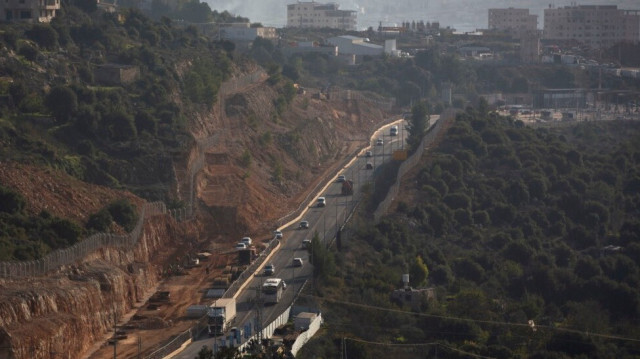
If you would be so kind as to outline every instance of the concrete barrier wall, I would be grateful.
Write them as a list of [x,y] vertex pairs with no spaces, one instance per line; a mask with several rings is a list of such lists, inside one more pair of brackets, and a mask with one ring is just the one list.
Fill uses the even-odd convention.
[[379,222],[383,215],[386,214],[398,193],[400,189],[399,187],[402,179],[408,172],[417,166],[420,162],[424,153],[425,148],[433,142],[443,127],[443,124],[448,121],[452,121],[455,117],[456,111],[452,109],[448,109],[443,112],[437,122],[431,124],[431,126],[422,140],[418,148],[408,159],[403,162],[398,171],[395,183],[390,187],[386,197],[378,206],[374,214],[374,222]]
[[301,333],[296,339],[292,346],[291,352],[295,356],[302,347],[305,344],[311,339],[320,328],[323,321],[320,313],[312,322],[309,327],[306,331]]

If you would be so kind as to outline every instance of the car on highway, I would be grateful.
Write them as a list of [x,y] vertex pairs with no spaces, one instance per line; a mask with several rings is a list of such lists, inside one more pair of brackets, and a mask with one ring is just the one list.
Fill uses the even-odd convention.
[[326,201],[325,197],[318,197],[317,200],[317,206],[320,207],[325,207],[326,205]]
[[369,170],[369,169],[373,169],[373,164],[371,162],[367,162],[365,168]]
[[278,239],[282,239],[283,237],[283,233],[279,230],[275,230],[274,233],[275,238]]
[[263,271],[264,275],[270,276],[274,274],[275,272],[275,267],[274,265],[270,263],[265,266]]
[[247,245],[245,243],[241,242],[240,242],[236,244],[235,249],[238,250],[243,250],[247,249]]
[[345,182],[346,180],[346,176],[344,175],[339,175],[337,178],[337,182]]
[[376,143],[377,146],[381,146],[384,145],[384,142],[382,138],[379,138]]
[[303,266],[303,262],[302,258],[296,257],[297,258],[293,258],[293,266],[296,267],[301,267]]
[[301,229],[308,229],[309,227],[309,222],[305,220],[304,220],[300,222],[299,227]]
[[365,157],[372,157],[373,155],[372,151],[366,151],[365,153]]
[[246,244],[247,247],[251,245],[252,243],[252,239],[249,237],[243,237],[241,240],[242,243]]
[[311,239],[304,239],[302,242],[302,247],[305,248],[310,248],[311,244]]

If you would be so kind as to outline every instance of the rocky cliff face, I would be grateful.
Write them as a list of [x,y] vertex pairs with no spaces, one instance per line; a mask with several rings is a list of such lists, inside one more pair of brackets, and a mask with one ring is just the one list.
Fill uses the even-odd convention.
[[[115,318],[119,319],[154,291],[161,280],[160,273],[163,267],[190,244],[199,241],[200,237],[217,240],[221,248],[232,243],[241,235],[269,232],[277,219],[297,208],[310,190],[326,175],[336,171],[347,156],[366,144],[373,126],[383,120],[386,114],[374,106],[360,106],[352,101],[326,101],[314,96],[314,91],[297,95],[285,109],[275,108],[281,92],[262,81],[257,81],[220,100],[213,109],[184,110],[191,122],[197,143],[183,160],[173,164],[175,197],[188,202],[190,187],[190,172],[199,157],[205,159],[194,183],[198,219],[187,223],[177,223],[167,216],[159,216],[148,219],[141,239],[134,249],[106,248],[96,252],[77,265],[64,268],[48,277],[14,281],[0,279],[0,358],[14,359],[33,358],[85,358],[113,329]],[[58,172],[17,166],[8,172],[6,163],[0,163],[0,181],[27,195],[28,211],[34,214],[45,208],[63,217],[82,221],[111,201],[125,196],[138,205],[143,201],[131,195],[89,185],[73,179],[56,177]],[[25,178],[44,179],[43,183],[30,183]]]
[[93,344],[102,340],[105,334],[113,329],[115,319],[119,319],[138,302],[143,301],[159,282],[163,257],[152,258],[152,253],[158,253],[160,248],[174,247],[175,239],[193,237],[187,233],[193,231],[192,224],[178,224],[167,216],[155,216],[146,222],[143,234],[135,249],[103,249],[84,262],[72,267],[62,269],[59,273],[47,278],[36,278],[18,281],[3,281],[0,286],[0,358],[80,358]]

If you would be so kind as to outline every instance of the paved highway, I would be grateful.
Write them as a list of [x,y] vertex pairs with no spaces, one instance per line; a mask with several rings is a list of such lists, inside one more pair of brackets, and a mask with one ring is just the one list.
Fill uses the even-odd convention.
[[[389,126],[384,127],[374,137],[370,146],[339,173],[354,183],[354,196],[341,196],[341,184],[334,179],[319,195],[326,198],[326,207],[317,207],[315,199],[300,220],[283,229],[283,237],[277,250],[265,264],[272,263],[275,267],[275,275],[266,277],[261,271],[257,273],[237,296],[237,316],[233,325],[239,328],[251,328],[248,336],[255,334],[256,323],[256,295],[266,278],[282,278],[286,283],[286,289],[279,303],[275,305],[264,305],[262,313],[262,327],[274,320],[292,303],[294,295],[312,275],[312,268],[307,251],[302,246],[302,240],[312,238],[317,231],[321,241],[328,243],[334,239],[338,228],[342,225],[360,198],[362,185],[370,183],[380,164],[390,160],[394,151],[403,148],[407,133],[404,124],[401,124],[397,136],[390,136]],[[193,359],[204,344],[210,348],[222,344],[222,338],[209,338],[205,332],[199,339],[195,340],[180,353],[172,357],[179,359]],[[296,256],[303,259],[303,267],[295,267],[291,264]],[[300,229],[298,223],[303,220],[309,221],[309,229]],[[373,165],[373,169],[367,169],[367,163]],[[371,151],[370,157],[365,151]],[[377,143],[380,138],[382,143]]]

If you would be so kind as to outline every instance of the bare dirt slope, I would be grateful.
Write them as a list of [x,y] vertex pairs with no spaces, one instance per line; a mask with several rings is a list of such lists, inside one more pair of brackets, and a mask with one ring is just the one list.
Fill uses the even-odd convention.
[[25,199],[27,213],[36,215],[45,210],[59,217],[84,223],[92,213],[96,212],[114,200],[125,198],[136,204],[140,205],[144,201],[129,192],[116,190],[83,182],[55,169],[40,167],[12,162],[0,162],[0,183],[5,186],[17,190]]
[[[345,159],[367,143],[369,135],[374,126],[384,120],[386,114],[378,108],[367,104],[360,106],[351,101],[317,99],[318,91],[311,90],[297,95],[284,113],[278,115],[273,103],[278,99],[277,90],[263,82],[223,100],[224,111],[213,118],[209,125],[208,132],[218,134],[216,143],[207,149],[206,170],[199,178],[198,185],[201,213],[206,219],[208,235],[218,234],[228,237],[228,243],[236,242],[243,235],[250,234],[260,237],[265,236],[279,224],[278,220],[296,208],[318,181],[336,170]],[[248,153],[252,162],[248,166],[243,160]],[[236,223],[231,229],[228,223]]]

